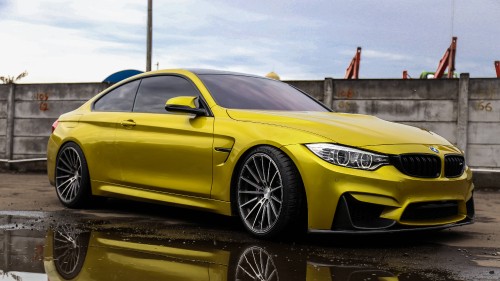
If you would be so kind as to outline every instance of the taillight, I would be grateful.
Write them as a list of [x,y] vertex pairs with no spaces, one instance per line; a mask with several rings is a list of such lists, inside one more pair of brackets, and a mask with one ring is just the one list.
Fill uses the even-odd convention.
[[58,118],[52,125],[52,134],[57,127],[59,122]]

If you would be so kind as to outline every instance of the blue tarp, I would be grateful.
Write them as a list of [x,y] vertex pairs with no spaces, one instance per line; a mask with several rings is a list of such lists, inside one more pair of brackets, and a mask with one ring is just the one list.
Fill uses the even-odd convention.
[[138,70],[128,69],[129,70],[124,70],[113,73],[103,80],[104,83],[108,83],[113,84],[130,77],[144,72]]

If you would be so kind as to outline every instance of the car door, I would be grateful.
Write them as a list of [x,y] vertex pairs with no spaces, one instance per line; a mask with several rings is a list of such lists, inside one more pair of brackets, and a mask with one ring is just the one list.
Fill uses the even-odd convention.
[[213,116],[196,116],[192,114],[167,112],[164,108],[166,100],[178,96],[200,96],[198,89],[191,81],[184,77],[172,75],[163,75],[143,78],[138,90],[132,113],[122,120],[120,125],[117,129],[115,141],[123,179],[125,184],[132,187],[171,193],[190,195],[209,198],[212,182]]
[[131,113],[133,106],[137,90],[140,83],[140,79],[122,85],[111,90],[94,102],[91,112],[82,115],[79,121],[79,125],[76,129],[84,131],[80,135],[79,140],[83,145],[91,180],[103,183],[121,184],[122,180],[121,172],[118,164],[116,149],[114,146],[115,133],[120,121]]

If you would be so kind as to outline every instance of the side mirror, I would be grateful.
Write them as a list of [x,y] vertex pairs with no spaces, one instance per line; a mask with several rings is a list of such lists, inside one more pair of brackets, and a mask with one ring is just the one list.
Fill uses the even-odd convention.
[[199,108],[196,105],[198,97],[190,96],[178,96],[180,97],[175,97],[168,100],[165,105],[165,110],[172,112],[180,112],[194,114],[197,116],[205,116],[207,115],[207,111],[205,109]]

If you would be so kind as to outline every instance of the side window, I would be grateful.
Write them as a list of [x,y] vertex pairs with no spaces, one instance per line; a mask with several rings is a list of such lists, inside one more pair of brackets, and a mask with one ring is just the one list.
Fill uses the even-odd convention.
[[165,113],[169,113],[165,109],[165,104],[168,99],[179,96],[199,96],[199,93],[195,86],[187,80],[181,77],[175,76],[155,76],[153,77],[143,78],[138,91],[133,110],[135,112]]
[[136,80],[129,83],[123,85],[109,92],[103,96],[94,103],[94,110],[97,111],[126,112],[132,111],[134,101],[136,92],[140,82],[140,80]]

